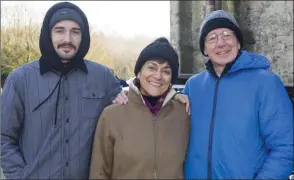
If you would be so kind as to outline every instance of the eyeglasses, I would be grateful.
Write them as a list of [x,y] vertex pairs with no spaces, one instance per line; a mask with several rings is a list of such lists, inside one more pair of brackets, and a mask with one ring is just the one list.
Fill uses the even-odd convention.
[[229,40],[235,37],[235,36],[234,32],[230,31],[223,31],[223,32],[219,34],[215,33],[209,34],[211,35],[206,36],[205,41],[206,42],[210,44],[215,43],[218,41],[218,37],[221,36],[224,41]]

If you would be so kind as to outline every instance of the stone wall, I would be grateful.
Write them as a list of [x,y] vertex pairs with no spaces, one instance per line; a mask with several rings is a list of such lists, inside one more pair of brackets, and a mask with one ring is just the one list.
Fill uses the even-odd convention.
[[[234,14],[244,34],[244,49],[265,55],[271,61],[272,71],[279,75],[283,82],[287,85],[292,86],[294,85],[293,78],[293,1],[223,1],[222,5],[222,9],[227,10]],[[178,52],[180,57],[180,72],[186,74],[197,73],[203,69],[205,60],[199,49],[198,42],[198,35],[200,24],[205,15],[213,10],[208,1],[170,1],[171,27],[171,42]]]
[[198,41],[198,33],[199,26],[205,14],[203,8],[205,8],[205,1],[171,1],[170,4],[171,33],[170,35],[172,44],[175,48],[179,54],[180,60],[180,72],[183,74],[189,74],[199,72],[204,66],[203,56],[199,50]]

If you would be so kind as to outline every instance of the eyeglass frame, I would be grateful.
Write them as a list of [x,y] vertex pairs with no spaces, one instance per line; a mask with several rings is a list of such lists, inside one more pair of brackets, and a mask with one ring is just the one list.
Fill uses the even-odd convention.
[[[219,34],[215,33],[213,33],[210,35],[209,36],[215,35],[216,36],[216,40],[212,42],[207,41],[208,34],[204,39],[204,41],[209,44],[214,44],[218,42],[219,38],[220,35],[222,39],[223,40],[225,41],[233,39],[235,37],[236,37],[235,33],[232,31],[225,30],[223,31]],[[224,33],[227,33],[232,36],[230,36],[226,38],[223,37],[226,37]]]

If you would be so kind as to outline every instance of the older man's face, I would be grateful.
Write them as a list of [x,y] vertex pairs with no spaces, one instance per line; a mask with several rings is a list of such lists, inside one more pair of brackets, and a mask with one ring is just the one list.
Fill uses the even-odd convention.
[[81,42],[81,38],[82,36],[80,27],[76,22],[68,20],[64,20],[55,24],[51,31],[51,37],[54,48],[57,53],[63,61],[63,62],[68,60],[71,59],[75,55],[79,48]]
[[240,48],[240,45],[233,31],[229,29],[225,28],[220,28],[212,30],[208,33],[205,39],[205,48],[204,53],[208,56],[215,66],[225,67],[226,64],[234,60],[236,57]]

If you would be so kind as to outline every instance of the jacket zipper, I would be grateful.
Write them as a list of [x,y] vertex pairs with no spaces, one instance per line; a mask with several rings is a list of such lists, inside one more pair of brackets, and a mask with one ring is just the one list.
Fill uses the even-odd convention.
[[154,114],[152,114],[153,130],[154,134],[153,132],[154,136],[154,179],[158,179],[158,175],[157,160],[157,153],[158,155],[157,150],[158,150],[157,145],[157,140],[158,136],[157,138],[158,134],[157,133],[158,129],[157,126],[158,128],[157,118],[156,120],[156,115]]
[[215,115],[217,101],[218,89],[220,81],[220,78],[218,78],[215,87],[213,102],[213,105],[211,121],[210,127],[209,138],[208,155],[208,168],[207,175],[208,179],[212,179],[212,150],[213,134],[214,129]]
[[[152,121],[153,127],[154,143],[154,164],[153,173],[154,179],[159,179],[158,176],[158,161],[157,163],[158,155],[158,124],[156,114],[153,114],[152,112]],[[164,104],[168,104],[171,99],[170,99]],[[160,112],[164,107],[164,105],[162,106]],[[144,104],[144,99],[143,102]]]

